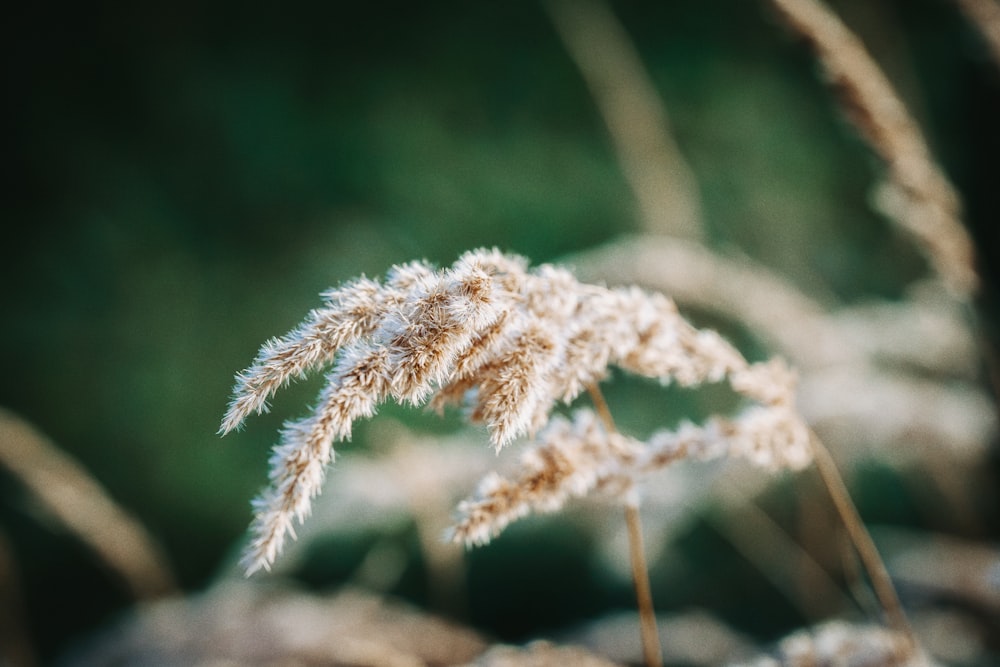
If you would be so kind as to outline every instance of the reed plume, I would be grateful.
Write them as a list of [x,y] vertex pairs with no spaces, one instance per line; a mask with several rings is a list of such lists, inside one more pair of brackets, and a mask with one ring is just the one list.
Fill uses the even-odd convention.
[[7,408],[0,407],[0,468],[7,468],[41,505],[94,552],[108,568],[118,576],[136,599],[148,600],[174,593],[177,587],[168,559],[155,539],[135,516],[118,504],[81,464],[63,451],[35,426]]
[[657,431],[644,442],[626,436],[606,427],[594,411],[580,408],[571,419],[556,416],[521,458],[519,474],[512,481],[492,472],[482,480],[475,496],[459,504],[459,519],[449,532],[450,540],[471,545],[484,545],[513,521],[534,512],[552,512],[560,510],[568,499],[598,492],[625,500],[636,484],[651,473],[682,460],[711,460],[726,457],[742,458],[771,469],[800,469],[811,463],[810,430],[793,409],[794,376],[778,361],[745,367],[729,379],[736,392],[760,402],[731,419],[713,417],[702,426],[686,423],[677,429]]
[[[254,502],[253,538],[242,562],[248,573],[271,566],[296,521],[304,521],[334,456],[333,443],[350,439],[354,421],[371,416],[385,400],[414,405],[428,404],[439,410],[458,405],[471,422],[484,424],[497,450],[519,436],[543,430],[550,444],[561,442],[564,455],[575,448],[595,450],[582,456],[581,470],[598,465],[586,482],[569,481],[578,496],[595,484],[618,484],[669,462],[670,456],[742,455],[766,464],[799,466],[808,462],[792,400],[793,375],[781,364],[751,365],[717,333],[692,327],[667,297],[635,288],[612,289],[581,283],[566,269],[548,265],[529,268],[525,259],[492,250],[468,252],[446,270],[419,261],[392,268],[384,281],[362,278],[325,293],[325,305],[310,312],[305,322],[284,336],[264,343],[253,364],[237,376],[234,395],[220,428],[223,434],[238,428],[249,415],[267,410],[267,400],[287,382],[324,366],[332,366],[314,409],[306,418],[286,423],[270,460],[270,485]],[[604,431],[582,412],[572,428],[560,420],[550,424],[550,413],[559,402],[568,403],[605,377],[612,365],[638,375],[689,386],[728,379],[735,391],[761,404],[732,421],[715,420],[698,429],[658,435],[645,445]],[[552,499],[530,501],[527,506],[556,506],[566,489],[557,485]],[[504,519],[495,520],[475,536],[492,534]],[[539,448],[534,456],[548,456],[549,449]]]

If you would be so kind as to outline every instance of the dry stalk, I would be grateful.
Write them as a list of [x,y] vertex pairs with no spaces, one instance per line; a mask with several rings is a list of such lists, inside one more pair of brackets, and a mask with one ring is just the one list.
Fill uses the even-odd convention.
[[638,204],[641,222],[647,231],[679,237],[699,238],[703,235],[701,210],[696,179],[672,137],[666,110],[628,35],[604,0],[549,0],[544,5],[567,51],[583,77],[607,127],[623,170]]
[[647,566],[644,554],[644,548],[638,502],[636,498],[625,504],[625,517],[628,530],[631,565],[636,590],[640,621],[640,628],[645,662],[648,667],[658,667],[663,664],[662,649],[659,638]]
[[[635,489],[630,489],[625,503],[625,519],[628,537],[631,569],[636,593],[644,658],[647,667],[660,667],[663,663],[663,654],[654,607],[643,538],[640,516],[640,503],[639,496]],[[607,433],[617,433],[617,428],[603,393],[597,385],[591,384],[587,390]]]
[[143,599],[158,597],[173,591],[175,586],[169,565],[158,546],[139,521],[118,505],[83,468],[33,427],[10,411],[0,408],[0,463],[10,469],[32,494],[71,531],[93,550],[112,571],[121,577],[136,598]]
[[870,535],[864,525],[832,458],[818,437],[813,432],[810,438],[817,469],[870,579],[875,593],[894,630],[907,639],[911,654],[917,650],[918,643],[903,610],[890,577]]
[[969,301],[979,287],[979,278],[975,269],[975,249],[961,221],[961,202],[954,188],[935,161],[919,127],[879,67],[867,52],[859,39],[819,0],[769,0],[787,24],[810,43],[824,67],[843,109],[864,138],[884,162],[888,170],[887,178],[877,192],[877,204],[888,216],[912,235],[940,276],[958,297]]

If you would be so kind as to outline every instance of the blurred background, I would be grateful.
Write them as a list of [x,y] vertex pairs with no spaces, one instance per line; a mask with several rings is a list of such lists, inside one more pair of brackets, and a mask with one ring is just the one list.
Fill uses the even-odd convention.
[[[273,411],[222,440],[216,434],[237,371],[248,365],[262,342],[295,326],[326,288],[359,274],[381,276],[392,264],[420,257],[448,265],[465,249],[492,245],[539,261],[567,261],[647,229],[599,109],[545,8],[538,3],[295,3],[278,8],[180,1],[171,3],[19,4],[3,20],[5,241],[0,244],[3,368],[0,405],[42,433],[99,483],[161,546],[179,592],[194,595],[234,575],[250,514],[249,501],[266,481],[268,451],[283,420],[303,415],[320,385],[320,376],[294,385],[277,396]],[[875,302],[900,305],[931,272],[920,250],[873,208],[870,196],[881,167],[836,106],[810,53],[760,2],[615,2],[611,4],[669,116],[671,134],[695,179],[705,248],[755,261],[834,312]],[[898,464],[871,432],[857,426],[837,431],[862,453],[851,454],[849,483],[866,521],[885,528],[885,544],[928,544],[942,536],[995,553],[1000,534],[995,404],[988,368],[998,340],[995,291],[1000,207],[1000,69],[982,37],[951,1],[840,0],[829,3],[865,41],[923,127],[937,159],[965,199],[966,221],[979,250],[984,296],[957,311],[975,343],[971,371],[912,374],[975,395],[975,425],[959,464]],[[440,612],[501,641],[521,642],[634,607],[630,582],[602,555],[612,515],[603,510],[526,520],[494,544],[456,559],[463,592],[440,602],[415,503],[357,524],[322,511],[279,575],[313,591],[330,591],[349,581]],[[9,465],[0,469],[0,526],[5,614],[40,663],[68,654],[134,608],[136,596],[114,571],[56,517]],[[678,497],[644,518],[652,525],[674,520],[652,572],[658,611],[706,610],[752,642],[766,643],[813,621],[725,528],[733,506],[719,499]],[[488,448],[483,434],[419,411],[388,406],[356,436],[327,480],[326,498],[344,478],[386,453],[393,438],[462,440],[479,455]],[[627,426],[640,430],[713,411],[718,392],[649,391],[649,386],[616,377],[607,395]],[[902,582],[903,604],[957,612],[963,628],[994,652],[1000,630],[997,588],[976,595]],[[823,497],[816,482],[781,477],[751,493],[760,511],[795,536],[799,531],[804,487]],[[724,331],[752,359],[778,352],[743,324],[693,304],[692,320]],[[476,476],[455,482],[460,496],[472,491]],[[832,603],[817,615],[850,613]],[[972,665],[986,653],[954,659]]]

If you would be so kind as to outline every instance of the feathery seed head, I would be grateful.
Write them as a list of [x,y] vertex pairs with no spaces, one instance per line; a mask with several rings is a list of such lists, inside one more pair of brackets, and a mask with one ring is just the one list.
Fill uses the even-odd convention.
[[[795,467],[808,459],[808,449],[802,447],[803,427],[792,409],[793,375],[781,364],[749,366],[740,354],[714,332],[699,331],[684,320],[670,299],[634,288],[612,290],[579,283],[566,269],[545,265],[530,270],[525,259],[492,249],[466,252],[449,268],[439,270],[422,261],[393,266],[383,282],[363,277],[323,293],[324,306],[310,311],[305,321],[286,335],[266,342],[249,368],[237,375],[234,397],[222,422],[223,433],[238,427],[249,414],[266,410],[268,399],[289,380],[332,365],[312,414],[286,425],[270,461],[270,486],[254,503],[253,535],[244,563],[249,572],[270,566],[296,519],[304,520],[334,455],[333,443],[350,439],[354,421],[372,416],[385,399],[416,405],[429,402],[435,408],[464,403],[469,420],[484,423],[497,449],[523,434],[540,433],[538,444],[523,458],[524,477],[512,482],[493,476],[480,486],[479,499],[463,504],[465,517],[453,537],[467,543],[483,543],[509,522],[532,511],[554,511],[568,498],[600,490],[625,493],[639,476],[680,458],[740,455],[763,465]],[[557,401],[569,402],[606,375],[611,364],[644,376],[691,385],[728,378],[735,390],[762,405],[730,422],[716,421],[639,442],[606,430],[591,413],[578,413],[572,422],[550,416]]]

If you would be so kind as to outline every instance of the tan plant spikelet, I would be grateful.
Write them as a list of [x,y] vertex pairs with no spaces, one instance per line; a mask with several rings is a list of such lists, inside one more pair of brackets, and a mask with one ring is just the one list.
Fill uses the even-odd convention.
[[449,539],[471,546],[487,543],[513,521],[531,514],[559,511],[568,499],[601,492],[622,498],[645,476],[680,460],[691,459],[704,461],[726,457],[741,458],[770,469],[800,469],[812,462],[809,428],[795,411],[792,399],[794,375],[779,361],[747,366],[729,380],[737,392],[762,403],[749,407],[732,419],[713,417],[703,425],[685,424],[675,430],[660,430],[644,442],[608,430],[592,410],[577,410],[571,420],[555,416],[534,444],[523,454],[516,479],[506,479],[494,473],[483,478],[475,496],[458,504],[458,521],[449,532]]
[[[765,464],[789,465],[790,457],[771,454],[778,432],[796,440],[789,375],[783,377],[778,366],[750,366],[737,351],[714,332],[698,330],[685,321],[669,298],[634,288],[614,289],[579,283],[568,270],[546,264],[529,270],[526,260],[490,249],[467,252],[449,268],[438,270],[421,261],[394,267],[383,282],[362,278],[325,294],[326,306],[311,312],[304,323],[285,336],[265,343],[251,367],[237,376],[235,394],[220,429],[225,433],[238,427],[248,415],[265,409],[267,400],[290,379],[332,364],[314,410],[306,417],[286,424],[270,460],[270,486],[255,501],[251,540],[243,562],[248,572],[271,566],[295,521],[304,521],[334,456],[333,443],[350,439],[354,421],[374,415],[379,405],[388,400],[443,409],[451,405],[463,407],[470,422],[484,424],[497,450],[517,437],[542,430],[558,402],[570,403],[589,386],[603,379],[612,365],[665,382],[692,385],[729,378],[735,390],[762,404],[761,410],[728,431],[719,426],[713,437],[730,438],[732,450]],[[495,512],[498,516],[560,505],[566,495],[581,495],[603,479],[621,485],[642,471],[640,461],[655,448],[604,432],[592,419],[569,430],[559,421],[546,431],[551,443],[563,442],[561,449],[539,449],[531,469],[549,474],[549,465],[563,460],[561,472],[537,488],[552,492]],[[584,477],[573,477],[574,465]]]
[[573,422],[557,416],[539,437],[538,446],[528,449],[522,457],[520,475],[513,481],[491,472],[481,481],[475,497],[459,504],[458,511],[461,517],[449,532],[449,540],[470,545],[486,544],[512,522],[533,512],[552,512],[560,510],[568,498],[585,496],[601,484],[608,484],[620,474],[623,461],[637,458],[640,450],[634,442],[622,436],[604,430],[593,412],[586,410],[575,413]]

